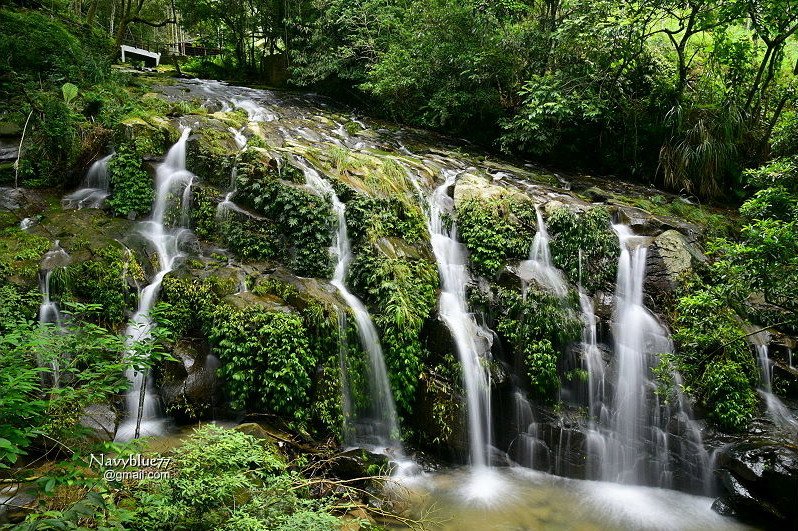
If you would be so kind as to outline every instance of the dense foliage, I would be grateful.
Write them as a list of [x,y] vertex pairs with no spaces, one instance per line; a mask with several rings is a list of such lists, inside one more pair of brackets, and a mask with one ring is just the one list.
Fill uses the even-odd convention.
[[518,260],[528,258],[534,233],[535,221],[534,209],[530,203],[510,200],[497,200],[483,201],[476,199],[469,199],[457,206],[456,218],[459,236],[469,250],[472,267],[475,272],[482,275],[493,276],[497,274],[508,260],[514,259]]
[[75,440],[78,445],[86,430],[79,422],[86,407],[111,400],[114,396],[128,388],[129,382],[124,376],[124,370],[129,366],[141,368],[163,357],[161,348],[153,341],[145,341],[135,346],[126,356],[121,355],[131,349],[125,345],[125,338],[92,323],[89,319],[99,308],[95,306],[76,305],[66,316],[64,328],[54,325],[42,325],[26,321],[5,324],[7,329],[0,336],[0,377],[2,384],[0,395],[0,468],[6,468],[24,454],[37,436],[56,441]]
[[617,237],[611,227],[611,217],[605,208],[594,208],[579,214],[566,207],[562,207],[553,211],[546,221],[548,230],[552,238],[550,245],[553,261],[556,266],[563,270],[570,282],[581,285],[589,294],[599,289],[610,290],[615,280],[619,247]]
[[714,419],[723,427],[740,430],[745,429],[756,408],[755,388],[761,386],[748,331],[741,326],[741,318],[753,323],[753,328],[772,327],[794,333],[798,328],[798,308],[795,303],[794,288],[798,273],[796,238],[797,173],[791,160],[779,159],[748,175],[757,192],[739,208],[745,224],[735,239],[722,238],[712,241],[710,247],[714,261],[703,277],[695,280],[678,301],[675,339],[679,343],[681,363],[680,370],[688,376],[688,382],[708,406]]
[[778,139],[795,103],[790,49],[798,26],[795,22],[796,6],[792,1],[687,2],[679,4],[657,2],[569,1],[563,2],[401,1],[379,2],[365,1],[305,5],[290,47],[294,83],[315,84],[341,92],[358,91],[396,118],[417,124],[450,129],[499,144],[508,151],[535,155],[542,159],[631,174],[647,180],[656,179],[675,189],[708,196],[728,193],[724,186],[741,181],[740,168],[761,162],[772,146],[785,144]]
[[[237,178],[238,192],[235,197],[243,204],[250,206],[271,221],[272,225],[262,223],[244,224],[244,233],[235,228],[229,236],[235,247],[240,253],[251,253],[248,247],[259,242],[272,247],[260,250],[255,257],[272,258],[279,257],[291,264],[298,274],[312,276],[327,276],[331,267],[329,253],[332,235],[332,215],[327,201],[304,188],[282,180],[267,168],[260,168],[251,173],[242,171]],[[253,230],[246,233],[248,225]]]
[[[295,156],[316,168],[344,204],[352,254],[346,284],[366,305],[376,325],[405,441],[454,459],[466,438],[464,389],[451,335],[436,313],[440,287],[423,198],[440,180],[442,164],[462,169],[452,193],[455,209],[442,221],[456,226],[474,281],[464,288],[475,320],[495,332],[483,368],[491,377],[493,400],[502,403],[508,393],[522,393],[546,413],[571,408],[573,423],[587,420],[572,388],[586,389],[577,288],[595,297],[599,342],[612,344],[610,300],[620,247],[610,221],[632,215],[622,204],[650,212],[637,232],[651,237],[675,228],[688,264],[678,275],[656,271],[676,296],[643,300],[672,331],[676,352],[656,355],[661,404],[689,397],[698,416],[726,432],[745,432],[763,409],[752,329],[798,334],[798,111],[795,98],[796,4],[790,0],[687,0],[682,2],[421,0],[83,1],[56,0],[47,6],[25,0],[0,9],[0,185],[14,185],[0,199],[0,469],[22,475],[43,458],[49,462],[24,484],[40,487],[41,509],[20,528],[223,529],[338,529],[337,515],[378,507],[353,501],[352,487],[366,500],[377,491],[327,479],[321,441],[349,442],[343,430],[372,406],[368,362],[351,315],[330,280],[336,224],[329,198],[310,190]],[[454,133],[516,157],[663,184],[681,196],[579,175],[568,207],[555,198],[569,179],[523,170],[507,176],[502,165],[464,143],[374,120],[368,127],[328,101],[281,92],[274,100],[305,115],[285,114],[276,127],[181,92],[166,75],[112,67],[113,41],[209,54],[174,66],[199,74],[320,89],[398,122]],[[93,443],[112,436],[87,428],[87,410],[99,408],[115,423],[128,387],[126,369],[150,373],[166,405],[169,384],[181,394],[165,411],[180,423],[256,414],[284,430],[277,445],[270,435],[204,426],[170,452],[174,466],[165,482],[106,482],[82,460],[87,451],[131,452],[141,447]],[[178,126],[192,125],[186,164],[192,173],[190,227],[194,234],[156,292],[161,302],[151,310],[154,328],[139,342],[122,335],[159,257],[141,241],[129,220],[148,216],[154,196],[152,166],[178,136]],[[547,222],[553,262],[564,274],[569,290],[561,297],[520,281],[514,265],[528,257],[537,226],[535,200]],[[57,204],[62,191],[73,188],[90,163],[109,152],[110,197],[102,209],[66,210]],[[42,256],[59,237],[73,258],[68,266],[40,271]],[[59,324],[33,323],[45,291],[64,313]],[[288,134],[312,120],[335,134],[316,141]],[[702,203],[722,199],[739,204],[739,217]],[[287,452],[305,453],[313,443],[310,469]],[[664,267],[664,252],[650,252],[648,266]],[[248,137],[245,150],[236,143],[236,131]],[[207,377],[196,397],[187,389]]]

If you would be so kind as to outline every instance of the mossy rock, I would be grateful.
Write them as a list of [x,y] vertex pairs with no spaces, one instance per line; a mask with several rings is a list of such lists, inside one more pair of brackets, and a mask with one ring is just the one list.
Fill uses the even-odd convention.
[[237,425],[234,429],[240,432],[259,440],[262,444],[268,448],[271,453],[285,463],[285,458],[282,453],[277,438],[270,433],[270,428],[267,428],[258,423],[252,422]]
[[235,164],[236,157],[240,150],[235,141],[234,136],[226,124],[216,119],[210,118],[201,120],[201,125],[193,129],[187,144],[186,159],[187,169],[199,177],[201,181],[223,189],[229,188],[232,171]]
[[516,189],[495,184],[485,177],[472,173],[468,172],[459,177],[456,183],[454,191],[454,196],[455,206],[458,207],[466,202],[474,200],[485,203],[498,201],[505,202],[531,202],[530,198]]
[[158,116],[151,116],[146,119],[139,117],[133,117],[123,120],[115,127],[114,140],[117,145],[123,143],[132,142],[135,146],[137,152],[146,157],[162,157],[166,151],[179,137],[179,133],[169,120]]
[[5,279],[15,284],[32,286],[36,285],[40,259],[52,245],[51,239],[22,230],[17,227],[11,227],[0,232],[0,280]]

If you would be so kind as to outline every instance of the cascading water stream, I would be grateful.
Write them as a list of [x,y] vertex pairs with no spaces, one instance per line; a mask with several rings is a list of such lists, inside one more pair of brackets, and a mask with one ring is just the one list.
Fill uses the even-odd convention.
[[594,308],[593,301],[580,289],[579,296],[582,321],[583,321],[582,340],[581,344],[584,367],[588,374],[588,409],[591,430],[595,429],[597,423],[607,419],[607,410],[602,399],[605,395],[605,382],[606,366],[597,342],[597,319]]
[[462,367],[464,389],[466,393],[471,466],[478,470],[489,466],[490,426],[490,387],[487,372],[479,360],[489,354],[493,336],[479,325],[473,315],[468,310],[466,300],[466,288],[470,283],[467,256],[463,245],[457,241],[457,227],[452,223],[447,227],[447,215],[451,214],[454,204],[447,191],[455,184],[459,172],[443,169],[445,181],[435,190],[429,203],[429,229],[433,251],[437,262],[442,288],[439,304],[439,315],[451,332]]
[[[174,197],[180,197],[180,223],[187,221],[190,201],[188,195],[194,175],[185,168],[186,148],[190,128],[185,128],[178,142],[170,148],[164,160],[156,169],[156,191],[151,220],[138,223],[138,232],[147,242],[158,259],[158,268],[150,284],[140,291],[138,307],[126,331],[128,346],[149,339],[153,324],[149,314],[157,299],[163,279],[184,255],[180,250],[180,245],[191,233],[185,228],[168,229],[165,225],[165,217],[172,204]],[[151,381],[143,372],[130,367],[125,374],[133,385],[126,397],[126,417],[117,433],[117,440],[127,440],[144,435],[156,435],[163,431],[163,421],[158,410],[158,403]]]
[[674,482],[674,459],[679,461],[679,468],[689,476],[681,479],[683,486],[707,493],[710,487],[710,458],[703,445],[700,431],[692,418],[689,402],[681,390],[681,378],[677,371],[671,370],[672,387],[667,397],[661,397],[650,373],[661,355],[673,352],[672,343],[666,330],[644,304],[643,295],[648,239],[633,234],[628,226],[614,225],[621,248],[618,269],[613,320],[614,356],[609,368],[604,362],[596,340],[596,321],[591,300],[583,293],[579,293],[584,325],[582,342],[583,362],[588,373],[590,421],[587,436],[590,471],[606,481],[672,487]]
[[553,265],[549,247],[549,236],[539,206],[535,206],[537,221],[537,230],[530,250],[529,259],[521,262],[518,268],[518,275],[524,282],[523,292],[525,296],[527,283],[535,281],[558,297],[564,297],[568,290],[563,273]]
[[750,336],[756,350],[761,376],[761,386],[758,391],[765,403],[767,414],[775,425],[779,428],[798,432],[798,419],[794,418],[790,411],[786,406],[772,391],[772,375],[773,365],[769,357],[768,338],[766,333],[761,333]]
[[109,187],[108,164],[114,153],[108,155],[94,162],[90,167],[83,181],[81,188],[72,193],[65,196],[62,201],[62,205],[66,208],[74,208],[78,209],[89,208],[101,208],[105,200],[110,194]]
[[[338,224],[334,252],[337,258],[332,283],[351,310],[355,320],[361,344],[369,357],[369,384],[371,395],[371,418],[367,424],[359,423],[353,427],[349,426],[345,431],[354,439],[348,443],[363,444],[379,448],[401,449],[399,438],[399,429],[395,406],[379,337],[370,315],[361,301],[346,288],[345,279],[352,257],[351,247],[346,224],[345,206],[338,198],[330,182],[325,179],[302,158],[294,158],[296,165],[303,171],[307,186],[323,197],[329,197]],[[342,328],[341,334],[346,334]]]
[[627,225],[614,225],[614,229],[618,235],[621,248],[618,269],[615,299],[616,303],[613,325],[616,369],[615,394],[611,416],[611,441],[607,446],[607,454],[601,462],[604,480],[632,483],[642,483],[645,479],[645,463],[641,463],[643,436],[651,436],[645,432],[653,427],[653,421],[646,406],[652,388],[648,377],[649,369],[653,364],[655,354],[672,352],[672,345],[667,333],[656,319],[643,304],[643,288],[647,250],[647,240],[634,235]]
[[[57,303],[51,300],[51,276],[54,269],[66,267],[71,261],[69,254],[60,246],[60,242],[56,240],[51,248],[45,254],[40,262],[39,277],[39,286],[42,293],[42,302],[39,307],[38,318],[39,325],[54,325],[58,328],[62,328],[62,317]],[[60,370],[61,364],[59,360],[60,353],[50,353],[54,356],[49,360],[50,374],[50,382],[54,388],[58,388],[60,384]],[[48,364],[43,360],[39,360],[42,366]]]

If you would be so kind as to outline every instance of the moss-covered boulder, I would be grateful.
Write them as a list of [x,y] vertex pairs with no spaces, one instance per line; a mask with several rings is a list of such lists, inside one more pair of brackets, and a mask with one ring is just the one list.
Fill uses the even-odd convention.
[[536,217],[533,203],[529,197],[514,189],[496,185],[484,178],[471,174],[464,174],[456,184],[454,190],[455,214],[460,237],[470,254],[471,267],[476,274],[493,279],[509,261],[525,259],[528,255],[536,229]]
[[234,132],[227,124],[215,118],[202,118],[199,126],[192,129],[192,133],[188,140],[186,150],[186,168],[199,177],[201,181],[226,190],[230,186],[231,176],[236,158],[241,148],[236,144]]
[[671,229],[663,232],[654,239],[650,248],[647,263],[646,288],[654,297],[656,301],[674,297],[674,292],[690,275],[696,267],[700,267],[707,264],[708,260],[699,247],[678,231]]
[[148,158],[161,158],[166,151],[179,137],[179,129],[165,117],[154,115],[145,117],[131,117],[123,120],[115,127],[114,136],[115,145],[130,143],[135,144],[138,153]]

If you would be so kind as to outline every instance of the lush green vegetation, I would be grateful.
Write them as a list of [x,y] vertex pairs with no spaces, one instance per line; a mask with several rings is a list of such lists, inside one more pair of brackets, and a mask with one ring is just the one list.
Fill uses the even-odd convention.
[[535,215],[533,207],[530,202],[514,200],[514,198],[483,201],[472,198],[457,206],[457,225],[460,237],[470,252],[470,257],[474,271],[482,275],[493,276],[497,274],[509,259],[521,260],[528,257],[535,230]]
[[[149,455],[151,459],[165,458],[166,465],[157,470],[166,477],[157,480],[121,481],[105,474],[107,469],[91,470],[89,461],[74,457],[52,473],[54,484],[50,486],[49,511],[32,516],[15,529],[27,530],[85,528],[153,530],[157,529],[204,530],[295,530],[332,531],[340,528],[340,520],[331,514],[334,500],[311,499],[311,483],[298,473],[300,463],[289,463],[267,433],[223,429],[209,424],[198,429],[173,450],[161,455]],[[123,456],[133,454],[137,448],[116,445],[113,449]],[[78,492],[79,497],[64,495],[68,488]]]
[[619,249],[617,237],[611,227],[611,218],[606,209],[601,207],[591,209],[584,213],[578,214],[565,206],[553,211],[546,220],[547,228],[552,238],[550,246],[553,260],[556,266],[563,270],[571,283],[580,285],[590,294],[599,289],[610,290],[615,280]]
[[[766,329],[784,343],[782,358],[798,333],[798,110],[796,106],[797,4],[787,0],[586,1],[468,0],[196,1],[57,0],[46,5],[20,0],[0,10],[0,154],[0,258],[0,471],[21,479],[40,504],[20,529],[338,529],[345,514],[353,528],[379,528],[363,514],[386,516],[379,484],[364,476],[383,474],[385,462],[363,454],[337,455],[355,418],[371,411],[368,361],[349,310],[330,280],[336,223],[328,198],[313,193],[291,157],[301,157],[320,172],[344,204],[352,252],[346,284],[367,306],[379,335],[406,445],[454,461],[466,443],[466,401],[452,335],[436,312],[440,283],[428,226],[426,197],[440,182],[442,165],[460,170],[445,223],[456,224],[473,281],[464,287],[475,321],[493,331],[491,353],[483,361],[497,403],[522,392],[536,408],[578,425],[587,419],[579,394],[586,389],[578,290],[595,299],[600,349],[613,343],[613,293],[619,250],[611,220],[633,218],[640,241],[650,246],[647,266],[655,275],[643,301],[669,328],[677,348],[652,369],[663,406],[687,398],[712,429],[745,434],[764,412],[751,330]],[[194,174],[186,252],[159,285],[151,332],[140,342],[123,334],[160,257],[144,246],[131,221],[151,214],[154,166],[185,125],[191,125],[186,167]],[[116,45],[126,41],[167,52],[174,41],[205,48],[201,59],[174,59],[176,69],[209,76],[318,90],[385,119],[362,125],[343,106],[282,92],[267,104],[285,107],[277,123],[250,121],[245,111],[202,98],[161,71],[112,67]],[[150,374],[168,415],[178,424],[248,417],[264,423],[231,430],[206,424],[169,450],[108,443],[124,414],[127,368]],[[89,451],[120,455],[152,451],[172,458],[170,476],[162,481],[109,481],[85,461]],[[548,227],[553,264],[563,272],[569,292],[558,297],[517,277],[515,265],[528,257],[537,227],[535,201]],[[91,162],[109,152],[110,197],[102,209],[70,210],[58,203],[64,191],[74,189]],[[45,280],[64,317],[58,325],[34,323]],[[605,177],[558,175],[522,169],[527,160]],[[41,261],[58,239],[71,259],[51,271]],[[777,378],[798,380],[781,359],[773,391],[786,395]],[[658,184],[676,194],[623,184],[623,179]],[[472,145],[410,126],[420,126],[468,138]],[[660,245],[657,239],[666,229],[680,237]],[[88,417],[97,412],[106,422],[99,430]],[[512,163],[493,160],[495,151],[518,160]],[[235,131],[248,138],[245,150],[236,143]],[[178,217],[169,210],[165,225],[174,226]]]
[[676,310],[676,339],[679,344],[680,370],[688,376],[688,384],[704,400],[718,424],[731,429],[745,429],[748,421],[755,412],[756,396],[753,390],[760,378],[755,365],[747,331],[741,325],[741,319],[794,333],[798,328],[798,307],[795,303],[794,288],[798,273],[796,258],[796,215],[798,174],[790,160],[779,159],[749,174],[750,181],[757,189],[753,196],[741,206],[740,213],[746,220],[737,237],[716,239],[709,244],[714,261],[701,278],[694,279],[678,302]]
[[740,169],[763,161],[773,147],[788,143],[780,139],[794,108],[792,40],[797,30],[794,3],[757,1],[661,3],[581,2],[493,2],[445,0],[433,2],[378,2],[367,0],[306,6],[291,44],[293,82],[324,87],[338,92],[363,94],[393,117],[421,125],[455,130],[501,146],[505,151],[535,155],[545,160],[598,168],[665,183],[672,188],[706,196],[730,195],[728,185],[742,182]]
[[[0,426],[0,468],[6,468],[28,452],[35,440],[40,445],[53,441],[62,445],[86,445],[84,438],[86,430],[79,421],[86,407],[111,400],[121,391],[126,390],[129,384],[124,375],[125,367],[132,366],[142,368],[165,356],[156,338],[130,347],[126,346],[124,337],[91,323],[92,315],[100,310],[99,306],[74,305],[67,315],[66,329],[53,325],[41,325],[28,321],[6,322],[6,329],[0,337],[0,377],[3,383],[0,398],[0,412],[4,421]],[[132,353],[122,355],[132,348]]]

